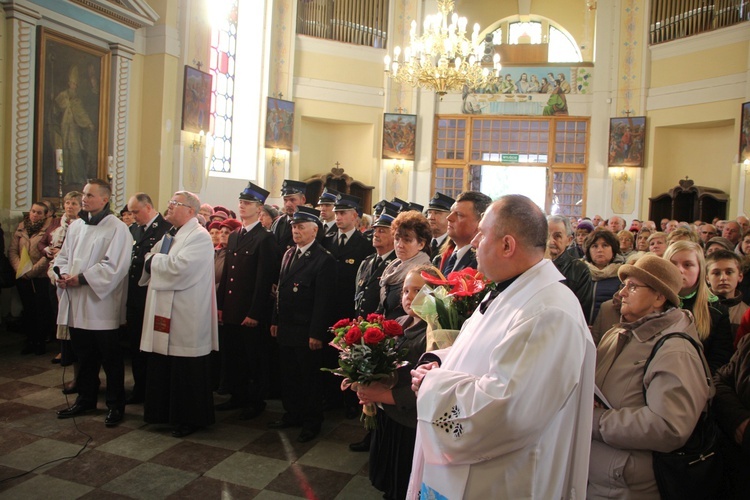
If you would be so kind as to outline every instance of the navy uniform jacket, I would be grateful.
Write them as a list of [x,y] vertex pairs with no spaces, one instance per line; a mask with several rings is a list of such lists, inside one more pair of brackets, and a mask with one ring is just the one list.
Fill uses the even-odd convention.
[[281,214],[274,222],[271,228],[271,231],[274,235],[282,253],[286,251],[289,247],[294,246],[294,243],[292,237],[291,225],[289,221],[289,217],[285,214]]
[[[472,246],[456,264],[450,272],[457,271],[468,268],[477,269],[476,249]],[[433,264],[440,269],[441,273],[446,274],[445,271],[450,256],[455,247],[453,243],[451,242],[444,252],[433,258]]]
[[338,293],[334,286],[336,273],[336,260],[319,243],[314,242],[310,247],[293,265],[288,266],[296,250],[296,246],[287,250],[282,260],[277,293],[277,300],[272,323],[278,326],[277,341],[281,346],[300,347],[309,346],[309,338],[314,338],[327,344],[333,337],[327,330],[338,320],[333,313],[334,305],[338,299]]
[[166,232],[172,227],[170,223],[166,222],[162,215],[158,214],[152,223],[148,225],[141,239],[137,240],[138,224],[132,224],[129,228],[134,240],[131,261],[128,278],[128,291],[127,302],[128,308],[135,311],[136,309],[142,311],[145,307],[145,303],[148,287],[137,285],[143,272],[144,262],[145,257],[151,250],[155,244],[161,240]]
[[373,254],[363,261],[358,271],[356,280],[355,303],[355,315],[365,317],[370,313],[374,313],[377,309],[380,301],[380,278],[387,265],[396,258],[394,251],[391,251],[386,259],[380,263],[377,267],[374,267],[374,261],[377,254]]
[[357,273],[363,260],[374,252],[372,244],[356,229],[343,248],[338,245],[337,240],[339,236],[338,232],[326,237],[323,242],[323,247],[330,252],[337,262],[337,275],[335,284],[337,299],[335,307],[336,319],[351,318],[355,313],[355,293],[357,282]]
[[281,253],[275,238],[258,223],[245,236],[240,236],[241,228],[230,233],[226,249],[224,267],[217,294],[217,308],[222,311],[223,324],[240,325],[246,316],[262,322],[270,321],[273,303],[272,288],[277,281],[281,259]]

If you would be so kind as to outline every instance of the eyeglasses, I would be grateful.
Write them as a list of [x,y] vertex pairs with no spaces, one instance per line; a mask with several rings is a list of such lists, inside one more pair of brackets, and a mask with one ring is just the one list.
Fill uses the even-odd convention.
[[623,283],[623,288],[627,289],[629,293],[636,293],[639,287],[640,288],[651,288],[650,286],[646,285],[638,285],[634,283],[630,282],[625,282],[627,283]]
[[168,205],[172,207],[177,206],[182,206],[190,208],[189,207],[189,205],[175,200],[169,200]]

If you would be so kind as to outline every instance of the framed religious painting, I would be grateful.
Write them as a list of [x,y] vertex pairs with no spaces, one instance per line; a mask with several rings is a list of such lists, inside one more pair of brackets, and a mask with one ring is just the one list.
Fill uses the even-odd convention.
[[738,163],[742,163],[746,160],[750,160],[750,101],[742,104],[740,128],[740,141]]
[[382,159],[400,159],[413,161],[415,157],[417,119],[416,115],[384,113],[382,153]]
[[60,200],[65,193],[73,190],[81,191],[89,178],[106,178],[107,169],[110,80],[110,65],[111,55],[109,50],[45,28],[41,26],[38,31],[35,145],[34,172],[35,199]]
[[203,132],[208,133],[210,128],[210,111],[212,87],[212,75],[186,65],[184,70],[182,120],[181,129],[188,132],[197,133]]
[[625,117],[611,118],[610,122],[608,152],[608,166],[639,167],[644,167],[646,124],[646,116],[640,117]]
[[291,151],[293,147],[294,104],[294,102],[268,97],[267,100],[267,107],[265,137],[265,148],[270,148]]

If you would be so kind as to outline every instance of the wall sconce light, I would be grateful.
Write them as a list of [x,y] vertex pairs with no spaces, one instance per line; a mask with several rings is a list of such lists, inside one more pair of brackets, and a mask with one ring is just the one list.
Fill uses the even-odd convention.
[[613,180],[621,182],[626,183],[630,180],[630,178],[624,167],[615,167],[610,169],[610,175]]
[[275,167],[280,165],[284,162],[285,158],[285,155],[283,151],[277,148],[275,148],[271,157],[270,160],[271,165]]
[[597,6],[597,1],[595,0],[587,0],[586,5],[587,9],[590,11],[596,10]]
[[205,133],[202,129],[198,135],[198,139],[196,139],[194,135],[194,137],[192,143],[189,147],[192,153],[193,152],[194,153],[199,152],[203,145],[203,141]]
[[406,160],[393,160],[391,171],[392,174],[397,175],[403,174],[406,168]]
[[744,169],[744,170],[746,173],[750,173],[750,158],[746,158],[741,164]]

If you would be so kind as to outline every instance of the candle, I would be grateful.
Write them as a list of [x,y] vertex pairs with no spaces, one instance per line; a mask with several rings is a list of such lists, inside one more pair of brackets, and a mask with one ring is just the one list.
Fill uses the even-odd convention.
[[60,176],[63,172],[63,150],[61,149],[56,149],[55,152],[55,159],[56,171]]

